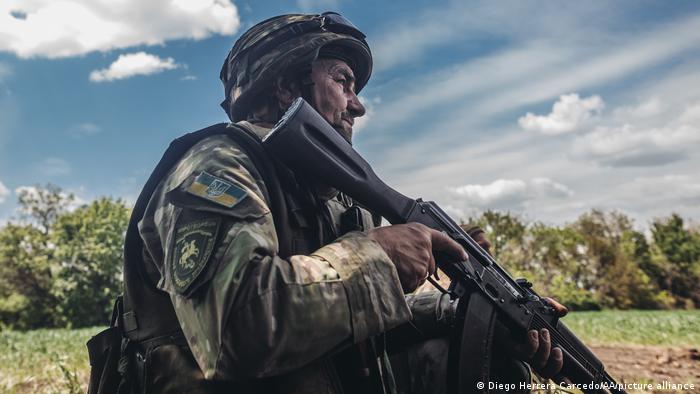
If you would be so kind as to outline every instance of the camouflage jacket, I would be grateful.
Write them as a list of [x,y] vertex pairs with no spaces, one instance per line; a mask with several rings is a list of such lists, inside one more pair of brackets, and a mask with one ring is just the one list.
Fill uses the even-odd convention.
[[[233,140],[221,134],[204,139],[191,148],[158,185],[139,224],[139,232],[144,242],[144,259],[147,271],[158,288],[169,294],[189,349],[172,348],[169,353],[153,354],[173,365],[189,365],[190,371],[169,372],[168,378],[158,379],[158,372],[151,373],[150,378],[157,380],[218,381],[250,381],[282,375],[285,392],[343,392],[326,357],[341,348],[360,343],[411,320],[412,314],[404,296],[394,265],[380,246],[363,232],[351,232],[307,255],[295,255],[285,259],[278,256],[277,234],[266,196],[265,184],[251,161]],[[395,392],[394,383],[386,354],[380,349],[376,355],[381,384],[377,392]],[[340,214],[347,208],[331,197],[326,202],[333,224],[338,227]],[[244,126],[261,135],[269,131],[242,121]],[[193,370],[194,361],[172,361],[193,357],[200,371]],[[424,309],[431,317],[436,308],[432,305]]]

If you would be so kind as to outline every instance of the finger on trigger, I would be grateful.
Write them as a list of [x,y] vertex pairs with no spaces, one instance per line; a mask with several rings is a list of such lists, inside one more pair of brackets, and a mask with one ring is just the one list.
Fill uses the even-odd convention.
[[559,347],[552,348],[551,354],[547,363],[545,367],[541,370],[540,375],[546,378],[554,376],[560,372],[563,366],[563,353]]
[[433,229],[431,229],[431,240],[433,249],[449,253],[455,257],[459,258],[463,261],[468,259],[468,257],[462,246],[444,233]]
[[525,356],[529,359],[535,356],[535,354],[540,346],[540,340],[539,335],[536,330],[531,330],[527,332],[527,343],[525,343],[524,350]]
[[546,329],[542,329],[539,333],[538,340],[539,338],[539,345],[536,353],[533,359],[533,363],[536,369],[543,369],[547,364],[547,362],[550,357],[551,343],[549,333]]
[[521,356],[523,360],[529,360],[533,358],[539,346],[539,341],[538,334],[536,330],[530,330],[527,334],[527,338],[526,342],[516,346],[516,350]]

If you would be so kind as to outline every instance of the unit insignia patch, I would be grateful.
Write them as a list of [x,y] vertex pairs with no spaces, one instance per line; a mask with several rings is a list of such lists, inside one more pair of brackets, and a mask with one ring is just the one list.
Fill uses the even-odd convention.
[[184,293],[200,274],[206,265],[210,257],[213,250],[220,223],[220,219],[206,219],[179,226],[176,231],[174,248],[172,256],[171,271],[175,287],[178,292]]

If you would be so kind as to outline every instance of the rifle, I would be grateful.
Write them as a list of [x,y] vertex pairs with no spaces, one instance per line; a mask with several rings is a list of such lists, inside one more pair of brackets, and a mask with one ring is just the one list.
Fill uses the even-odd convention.
[[[263,140],[263,147],[293,170],[312,176],[325,184],[335,187],[394,224],[417,222],[445,233],[462,246],[469,256],[468,261],[451,261],[445,256],[435,253],[437,265],[453,280],[449,290],[454,297],[469,299],[458,304],[458,314],[464,319],[461,338],[457,337],[461,347],[456,374],[451,385],[460,392],[488,392],[488,368],[493,328],[496,318],[512,331],[523,335],[532,329],[549,329],[552,345],[562,348],[564,360],[561,376],[569,379],[576,387],[587,393],[626,393],[605,370],[602,362],[560,321],[552,308],[538,296],[527,280],[515,280],[456,223],[434,202],[410,198],[389,187],[374,172],[370,166],[336,130],[300,97],[291,106],[279,122]],[[482,353],[482,358],[474,356]]]

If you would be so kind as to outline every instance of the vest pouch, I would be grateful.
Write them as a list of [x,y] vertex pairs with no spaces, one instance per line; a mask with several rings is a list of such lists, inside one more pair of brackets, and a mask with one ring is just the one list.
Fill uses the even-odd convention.
[[343,234],[354,231],[365,231],[365,226],[362,211],[359,206],[353,205],[346,210],[341,216],[341,233]]
[[122,336],[118,327],[110,327],[90,339],[87,343],[91,371],[88,390],[88,394],[116,394],[122,378],[118,368],[121,355]]
[[93,336],[87,343],[88,355],[91,369],[88,390],[88,394],[120,394],[127,393],[124,377],[124,360],[125,348],[129,341],[124,336],[120,320],[123,310],[123,300],[122,296],[118,296],[114,303],[110,327]]
[[136,374],[139,380],[139,393],[157,393],[166,394],[183,393],[206,394],[219,392],[210,381],[206,380],[195,360],[184,338],[180,333],[151,339],[135,345],[135,364]]

